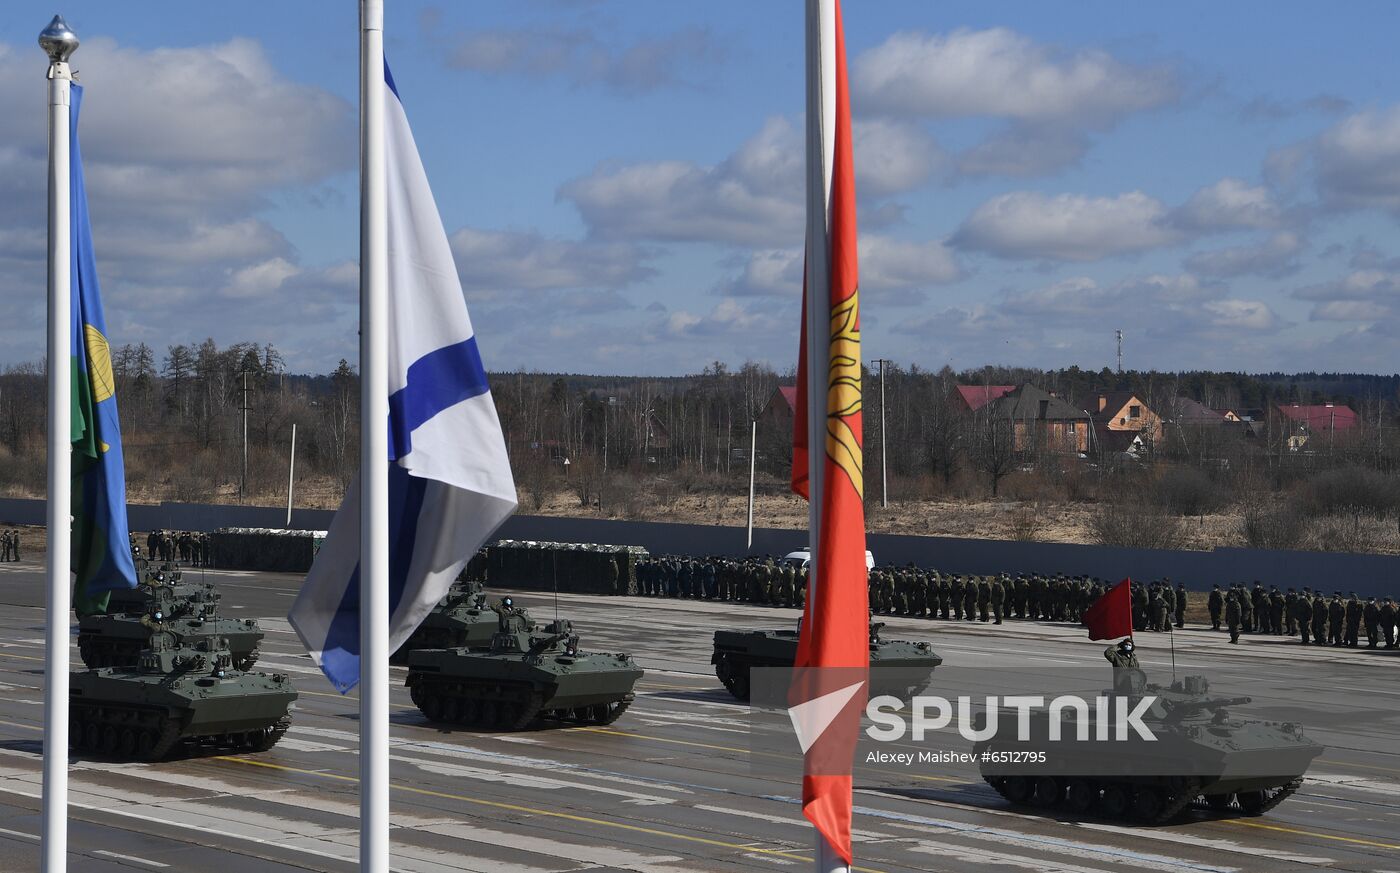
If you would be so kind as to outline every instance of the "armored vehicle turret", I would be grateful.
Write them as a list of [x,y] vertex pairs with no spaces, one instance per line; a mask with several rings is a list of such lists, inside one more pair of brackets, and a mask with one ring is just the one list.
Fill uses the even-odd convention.
[[[750,698],[750,671],[754,668],[792,668],[795,661],[800,629],[772,630],[721,630],[714,633],[712,661],[717,677],[732,695],[742,701]],[[942,660],[927,642],[882,639],[884,622],[869,625],[871,696],[882,694],[907,695],[922,689]]]
[[150,616],[144,616],[150,637],[135,666],[91,669],[73,673],[70,682],[70,745],[76,749],[124,759],[160,760],[182,741],[199,742],[236,750],[267,751],[281,738],[290,723],[289,708],[298,695],[287,675],[240,671],[234,667],[232,654],[221,637],[204,637],[191,644]]
[[496,613],[487,605],[482,583],[478,581],[455,582],[442,599],[391,659],[391,663],[402,664],[407,663],[409,652],[419,649],[480,648],[489,646],[497,629],[498,621]]
[[[1127,668],[1125,682],[1114,681],[1119,693],[1103,691],[1104,709],[1095,704],[1080,711],[1036,709],[1030,712],[1028,739],[1019,740],[1016,720],[998,719],[993,737],[973,745],[985,780],[1005,799],[1057,813],[1089,814],[1153,825],[1169,821],[1193,803],[1216,811],[1259,815],[1273,808],[1297,790],[1311,761],[1324,749],[1306,736],[1299,724],[1233,717],[1229,709],[1250,703],[1250,698],[1212,696],[1206,677],[1190,675],[1166,687],[1147,684],[1140,669]],[[1140,723],[1152,737],[1150,741],[1117,713],[1130,714],[1141,708]]]
[[158,569],[148,571],[142,583],[135,588],[114,592],[105,615],[88,616],[80,620],[78,641],[80,656],[87,667],[135,666],[147,642],[151,631],[142,621],[143,616],[159,614],[166,627],[191,646],[205,638],[220,637],[231,653],[235,670],[248,670],[255,664],[259,654],[258,646],[264,635],[255,619],[221,618],[218,614],[220,593],[209,583],[182,580],[178,567],[165,565]]
[[458,648],[417,650],[409,653],[406,683],[415,704],[430,721],[501,730],[521,730],[540,718],[599,725],[614,722],[634,699],[633,688],[643,672],[626,653],[584,653],[570,622],[558,620],[538,629],[526,610],[506,598],[492,608],[498,624],[488,647],[479,649]]

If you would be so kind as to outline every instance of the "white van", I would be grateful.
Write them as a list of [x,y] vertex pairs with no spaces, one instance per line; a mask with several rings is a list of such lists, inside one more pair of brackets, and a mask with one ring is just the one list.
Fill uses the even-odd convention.
[[[788,563],[800,568],[806,568],[810,561],[810,547],[789,553],[782,558],[783,563]],[[875,565],[872,552],[868,550],[865,551],[867,572],[872,571]]]

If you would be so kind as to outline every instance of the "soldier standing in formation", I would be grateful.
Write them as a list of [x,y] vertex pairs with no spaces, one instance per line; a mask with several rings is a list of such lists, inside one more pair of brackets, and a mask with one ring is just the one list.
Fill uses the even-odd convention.
[[1332,598],[1326,605],[1328,623],[1327,628],[1327,642],[1334,647],[1339,647],[1343,646],[1344,626],[1346,611],[1339,592],[1334,592]]
[[1224,595],[1221,591],[1219,583],[1213,585],[1212,590],[1208,597],[1208,609],[1212,626],[1212,630],[1219,631],[1221,628],[1222,614],[1224,606]]
[[1359,646],[1360,627],[1364,613],[1364,609],[1355,592],[1351,592],[1349,599],[1344,603],[1345,615],[1345,630],[1343,640],[1343,645],[1354,648]]
[[1234,588],[1225,597],[1225,604],[1226,622],[1230,636],[1230,643],[1237,645],[1242,625],[1244,596],[1242,589]]
[[7,562],[11,561],[12,547],[11,535],[9,529],[0,534],[0,561]]

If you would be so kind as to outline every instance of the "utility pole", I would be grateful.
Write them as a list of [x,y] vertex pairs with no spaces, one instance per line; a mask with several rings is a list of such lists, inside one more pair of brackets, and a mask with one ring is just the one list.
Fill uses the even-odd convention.
[[603,445],[603,470],[605,474],[608,470],[608,436],[610,417],[610,410],[616,401],[615,396],[608,396],[605,408],[604,436]]
[[1120,376],[1123,372],[1123,330],[1116,330],[1117,350],[1117,372]]
[[751,424],[750,470],[748,502],[746,552],[752,550],[752,542],[755,494],[756,452],[756,434],[757,420],[753,419]]
[[881,358],[873,361],[879,365],[880,397],[880,418],[882,495],[881,504],[882,508],[888,508],[887,451],[886,422],[885,367],[889,360]]
[[287,506],[286,527],[290,529],[292,517],[294,472],[295,466],[296,432],[296,425],[295,421],[292,425],[289,461],[288,499]]
[[243,440],[242,451],[242,474],[240,488],[240,502],[246,500],[247,494],[248,468],[248,386],[247,381],[248,373],[245,369],[242,374],[241,404]]

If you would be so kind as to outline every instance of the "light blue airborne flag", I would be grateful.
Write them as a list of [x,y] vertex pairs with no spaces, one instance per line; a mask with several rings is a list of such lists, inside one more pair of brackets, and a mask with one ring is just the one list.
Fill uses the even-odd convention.
[[113,371],[95,263],[79,143],[78,124],[83,89],[75,83],[71,90],[70,125],[71,157],[71,293],[72,451],[74,608],[80,617],[105,612],[111,590],[137,587],[137,578],[129,543],[123,457]]
[[[389,652],[395,651],[432,610],[472,555],[516,508],[516,494],[502,433],[450,248],[402,105],[386,66],[384,83],[388,218],[388,308],[390,587]],[[359,528],[359,482],[351,485],[288,617],[289,621],[333,685],[343,693],[357,685],[360,667]]]

